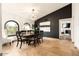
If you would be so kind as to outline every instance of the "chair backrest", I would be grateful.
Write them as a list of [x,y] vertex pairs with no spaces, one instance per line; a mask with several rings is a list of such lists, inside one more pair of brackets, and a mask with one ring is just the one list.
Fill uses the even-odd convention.
[[43,31],[36,31],[35,36],[36,38],[41,39],[43,38]]
[[26,34],[26,30],[22,30],[20,34],[21,36]]
[[43,38],[43,31],[40,31],[40,37]]
[[20,36],[21,32],[22,31],[17,31],[16,34],[17,40],[20,40],[21,38],[21,34]]

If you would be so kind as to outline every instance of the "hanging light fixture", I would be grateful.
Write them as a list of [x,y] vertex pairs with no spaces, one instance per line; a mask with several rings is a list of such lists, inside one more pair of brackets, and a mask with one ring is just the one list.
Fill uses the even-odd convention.
[[32,12],[32,20],[34,20],[35,16],[35,12],[34,14],[35,10],[33,7]]
[[35,9],[32,9],[32,11],[35,11]]
[[32,11],[32,18],[31,16],[32,20],[35,20],[37,18],[38,10],[37,8],[33,8]]

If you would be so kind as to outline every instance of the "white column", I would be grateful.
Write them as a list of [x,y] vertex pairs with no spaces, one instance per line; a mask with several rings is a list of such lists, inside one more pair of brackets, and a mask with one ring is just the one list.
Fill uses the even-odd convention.
[[72,26],[73,24],[72,29],[72,35],[73,33],[72,38],[74,42],[74,46],[78,48],[79,48],[79,3],[75,3],[77,4],[73,3],[72,6]]

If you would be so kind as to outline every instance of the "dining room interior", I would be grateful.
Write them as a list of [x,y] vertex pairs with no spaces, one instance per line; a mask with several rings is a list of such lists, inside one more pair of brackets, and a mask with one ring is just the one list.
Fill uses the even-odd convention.
[[2,56],[79,56],[79,35],[78,37],[79,31],[78,32],[79,27],[79,22],[78,18],[79,20],[78,14],[79,16],[79,7],[78,9],[79,4],[77,3],[78,4],[70,3],[0,3],[0,29],[1,27],[0,34],[0,52]]

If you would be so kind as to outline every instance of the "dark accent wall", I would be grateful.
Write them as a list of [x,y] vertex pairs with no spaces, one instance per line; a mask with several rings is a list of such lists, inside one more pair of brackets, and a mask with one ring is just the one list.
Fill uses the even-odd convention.
[[[50,32],[44,32],[44,36],[49,37],[59,38],[59,19],[70,18],[72,17],[72,4],[68,4],[70,5],[67,5],[64,7],[55,11],[56,12],[53,12],[41,18],[36,21],[35,22],[36,25],[38,26],[40,22],[50,21],[51,23],[50,28]],[[53,8],[53,7],[52,6],[52,8]]]

